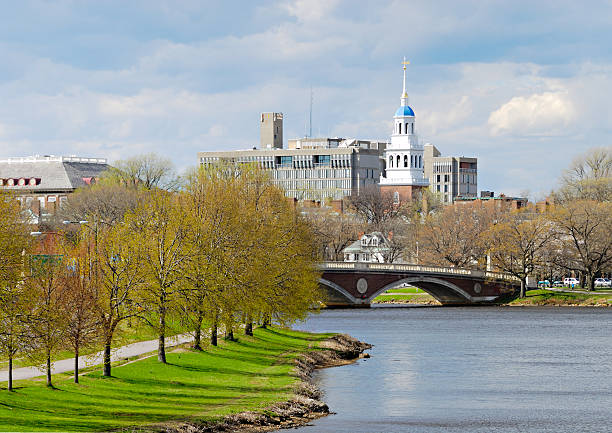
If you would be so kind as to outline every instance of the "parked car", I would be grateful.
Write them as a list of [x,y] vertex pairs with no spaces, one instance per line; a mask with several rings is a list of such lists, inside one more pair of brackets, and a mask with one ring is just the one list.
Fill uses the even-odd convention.
[[541,280],[543,281],[538,281],[538,287],[550,287],[551,285],[549,280]]
[[559,287],[563,285],[563,282],[558,280],[553,282],[553,287]]
[[578,285],[579,283],[579,281],[575,278],[565,278],[563,281],[563,285],[569,287],[573,287]]
[[594,283],[594,286],[597,287],[612,287],[612,280],[604,278],[597,278]]

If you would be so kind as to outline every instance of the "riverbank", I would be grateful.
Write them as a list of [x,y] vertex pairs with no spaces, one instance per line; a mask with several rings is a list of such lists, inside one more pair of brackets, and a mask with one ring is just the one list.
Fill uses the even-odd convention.
[[[222,431],[223,425],[234,422],[249,428],[261,428],[265,426],[278,427],[301,416],[306,422],[310,417],[325,413],[326,407],[317,399],[317,391],[302,382],[315,367],[325,366],[327,361],[318,358],[320,353],[327,353],[331,364],[359,353],[366,347],[355,340],[330,334],[310,334],[275,327],[270,329],[256,329],[254,337],[239,336],[236,342],[222,341],[219,347],[208,347],[201,352],[182,347],[168,353],[168,364],[159,364],[154,356],[132,361],[113,368],[113,378],[102,377],[98,369],[84,373],[79,384],[73,384],[70,372],[54,376],[55,388],[47,388],[40,378],[15,382],[15,392],[0,391],[0,431],[179,431],[183,432]],[[245,423],[248,418],[254,420],[253,426]],[[316,362],[308,362],[311,356]],[[235,415],[245,411],[247,415]]]
[[[612,307],[612,294],[608,291],[599,292],[573,291],[565,291],[557,289],[552,290],[546,289],[537,289],[535,290],[527,290],[525,298],[519,298],[499,305],[506,306],[569,306],[574,307],[578,306],[591,307]],[[438,306],[442,305],[432,296],[422,292],[407,292],[405,288],[404,291],[394,291],[381,294],[372,301],[373,304],[389,304],[408,305],[431,306]]]
[[361,342],[345,334],[338,334],[323,341],[319,346],[319,350],[307,352],[296,358],[296,364],[292,374],[300,380],[294,387],[295,395],[290,399],[269,406],[262,410],[242,412],[234,415],[229,415],[220,420],[204,423],[195,423],[187,422],[169,423],[140,430],[130,430],[130,432],[147,433],[215,433],[220,432],[253,433],[266,432],[299,427],[307,424],[311,421],[329,414],[329,407],[321,400],[322,392],[312,382],[312,374],[315,369],[335,367],[354,362],[362,356],[368,358],[363,352],[373,346],[366,343]]
[[581,292],[564,291],[541,289],[526,291],[526,298],[517,298],[505,304],[507,306],[569,306],[574,307],[578,306],[589,307],[612,307],[612,294],[608,293],[603,293],[591,292],[593,293]]

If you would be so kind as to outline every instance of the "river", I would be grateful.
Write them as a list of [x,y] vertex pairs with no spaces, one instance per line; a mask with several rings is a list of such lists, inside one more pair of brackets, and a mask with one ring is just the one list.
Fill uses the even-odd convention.
[[339,432],[573,432],[612,432],[612,309],[557,307],[388,308],[325,310],[298,324],[297,328],[316,332],[331,331],[343,332],[374,345],[370,357],[351,365],[320,370],[315,373],[315,381],[324,392],[324,399],[335,414],[313,421],[312,425],[297,429],[300,433]]

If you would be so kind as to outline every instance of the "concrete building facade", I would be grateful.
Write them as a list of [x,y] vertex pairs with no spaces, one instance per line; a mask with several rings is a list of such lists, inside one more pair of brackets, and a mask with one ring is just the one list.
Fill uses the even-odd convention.
[[274,112],[261,113],[260,132],[260,148],[265,149],[273,149],[271,148],[279,149],[283,147],[283,114]]
[[[240,164],[256,164],[261,168],[269,172],[273,183],[285,191],[285,195],[299,200],[339,200],[347,196],[358,194],[362,188],[377,184],[382,170],[380,154],[386,143],[362,140],[352,140],[320,138],[299,140],[305,143],[311,143],[303,148],[299,145],[290,149],[259,149],[213,152],[198,152],[199,164],[205,165],[216,164],[220,162]],[[326,144],[313,146],[314,142]]]
[[473,157],[464,157],[442,156],[438,149],[433,145],[428,143],[424,147],[424,175],[429,181],[430,188],[433,192],[437,192],[441,195],[443,203],[448,204],[454,203],[457,198],[461,197],[472,198],[477,197],[478,193],[477,174],[477,158]]

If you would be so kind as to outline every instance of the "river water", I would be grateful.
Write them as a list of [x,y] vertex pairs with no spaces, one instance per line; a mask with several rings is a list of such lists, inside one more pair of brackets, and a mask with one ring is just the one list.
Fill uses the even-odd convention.
[[320,370],[315,373],[315,380],[324,393],[324,399],[334,414],[314,421],[313,425],[296,429],[301,433],[341,432],[612,432],[612,309],[601,308],[541,307],[475,307],[469,308],[386,308],[326,310],[298,324],[297,328],[317,332],[329,331],[346,333],[374,345],[370,357],[351,365]]

